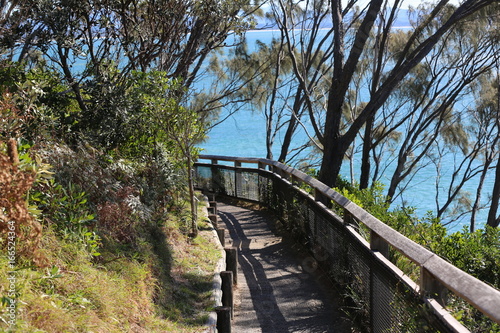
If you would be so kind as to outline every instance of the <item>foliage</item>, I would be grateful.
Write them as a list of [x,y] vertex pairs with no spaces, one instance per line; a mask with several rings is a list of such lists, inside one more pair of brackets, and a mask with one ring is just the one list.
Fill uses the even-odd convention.
[[[0,317],[5,320],[10,297],[15,296],[17,307],[16,329],[20,331],[171,331],[188,332],[201,330],[206,320],[206,312],[212,305],[210,297],[215,262],[218,258],[214,245],[203,237],[185,237],[193,229],[198,231],[197,211],[186,209],[186,192],[190,192],[191,204],[195,199],[192,191],[191,166],[199,150],[194,146],[204,138],[207,116],[186,107],[186,90],[198,76],[201,64],[211,51],[223,47],[226,37],[231,34],[241,36],[251,25],[250,14],[257,9],[248,1],[130,1],[126,4],[113,1],[55,1],[36,0],[0,3],[0,197],[0,226],[2,246],[7,250],[9,238],[15,236],[19,244],[15,265],[17,277],[15,290],[9,291],[0,285]],[[1,275],[7,276],[10,264],[2,256]],[[9,230],[9,223],[15,223],[14,231]]]
[[[182,188],[151,187],[147,184],[161,178],[157,166],[114,159],[88,147],[73,151],[59,144],[50,144],[38,154],[45,160],[54,164],[51,170],[47,163],[39,167],[39,178],[30,192],[29,200],[32,212],[43,224],[43,233],[39,238],[39,249],[45,260],[47,269],[38,269],[29,266],[29,257],[18,260],[16,299],[23,302],[17,307],[16,329],[26,331],[38,329],[54,332],[90,329],[95,326],[110,331],[127,331],[132,328],[150,331],[167,331],[190,332],[204,325],[206,317],[205,312],[211,305],[210,296],[213,266],[218,257],[213,250],[213,245],[203,238],[188,239],[182,232],[185,224],[182,218],[186,213],[181,206],[175,210],[171,195]],[[4,303],[0,308],[0,316],[5,316],[8,303]],[[2,261],[1,271],[8,270],[8,265]],[[0,294],[7,293],[2,284]],[[161,204],[153,199],[163,197]],[[21,159],[30,157],[23,153]],[[171,209],[167,216],[165,208]]]
[[30,197],[30,201],[37,206],[38,212],[38,216],[42,217],[44,222],[62,238],[81,243],[88,252],[90,256],[100,256],[99,249],[101,238],[93,229],[95,228],[95,216],[92,209],[89,205],[87,195],[83,192],[79,190],[77,186],[71,183],[66,187],[56,183],[54,179],[50,179],[50,181],[38,185],[33,193]]
[[[201,137],[194,133],[204,133],[205,124],[198,122],[198,114],[179,106],[174,80],[168,79],[164,72],[134,73],[128,81],[110,81],[108,86],[87,86],[85,92],[103,118],[101,123],[94,118],[91,126],[84,121],[91,111],[81,109],[57,72],[50,70],[41,62],[31,67],[2,61],[0,76],[10,79],[1,84],[0,152],[1,245],[7,250],[8,240],[15,236],[18,243],[15,267],[17,274],[15,298],[18,302],[16,328],[23,331],[42,330],[56,332],[91,329],[95,327],[109,331],[125,331],[140,329],[151,331],[191,331],[205,324],[205,311],[211,305],[209,294],[215,257],[211,252],[213,245],[201,238],[187,239],[183,193],[186,189],[185,152],[196,154],[194,145]],[[0,310],[2,319],[7,312],[9,301],[6,295]],[[185,266],[175,264],[172,257],[174,253],[184,258]],[[9,230],[7,219],[17,225],[14,231]],[[7,262],[0,270],[5,277],[9,266]],[[7,290],[1,285],[0,295],[5,295]],[[203,270],[191,271],[198,263]],[[32,267],[32,262],[47,269]],[[173,227],[168,220],[178,220]],[[190,241],[197,244],[192,249]]]
[[132,117],[130,129],[132,134],[128,137],[135,140],[129,142],[130,151],[142,151],[143,155],[148,146],[151,151],[148,155],[154,157],[158,155],[157,150],[164,144],[176,162],[179,168],[183,171],[188,188],[191,205],[193,225],[192,224],[193,233],[196,233],[195,223],[196,219],[196,212],[194,200],[193,183],[191,170],[193,161],[195,160],[199,150],[194,146],[205,137],[205,130],[207,126],[196,112],[181,106],[178,100],[179,94],[183,89],[179,81],[168,79],[166,72],[151,71],[147,73],[133,72],[130,90],[130,97],[134,102],[136,106],[135,116]]
[[2,249],[7,251],[9,255],[12,270],[15,266],[22,255],[32,260],[39,265],[43,265],[44,259],[39,252],[39,245],[42,235],[42,230],[41,226],[38,222],[31,214],[26,199],[29,192],[36,178],[36,171],[28,161],[22,156],[18,158],[17,145],[15,139],[10,139],[7,144],[0,142],[0,220],[1,245]]
[[479,230],[472,232],[465,228],[462,232],[456,232],[446,236],[441,241],[434,243],[433,249],[438,253],[441,253],[456,266],[481,280],[486,282],[500,289],[500,229],[487,226],[484,230]]
[[[23,63],[17,63],[6,61],[0,61],[0,77],[4,83],[0,87],[2,95],[2,113],[3,126],[10,126],[10,132],[21,134],[28,140],[32,141],[56,136],[68,140],[74,139],[72,133],[79,120],[79,111],[73,100],[63,93],[69,88],[61,82],[60,75],[46,67],[45,62],[41,62],[34,66],[28,67]],[[5,127],[2,127],[0,135],[7,135]],[[6,122],[8,119],[11,123]]]
[[[459,232],[448,233],[445,226],[441,224],[439,219],[429,213],[423,218],[418,218],[412,208],[401,208],[389,209],[383,194],[384,189],[380,184],[371,188],[360,190],[344,182],[347,186],[338,189],[342,194],[365,209],[373,215],[410,239],[449,261],[455,266],[500,290],[500,229],[488,227],[471,232],[466,228]],[[469,307],[452,297],[448,308],[468,327],[473,327],[475,331],[490,330],[497,332],[499,327]],[[419,269],[405,257],[398,253],[391,251],[391,258],[404,272],[416,281],[420,274]]]
[[[87,0],[82,1],[66,0],[59,1],[32,0],[1,4],[2,17],[0,23],[2,34],[0,41],[0,51],[4,47],[13,51],[2,55],[9,60],[39,62],[41,57],[53,68],[60,73],[68,88],[64,93],[75,101],[82,112],[99,119],[98,109],[106,115],[102,120],[115,116],[123,111],[119,91],[120,83],[127,79],[132,71],[143,71],[158,70],[166,72],[170,78],[180,78],[184,87],[190,87],[203,72],[201,66],[210,52],[223,48],[228,37],[233,36],[238,39],[254,25],[252,17],[260,9],[260,1],[241,0],[235,1],[196,1],[164,0],[151,2],[135,0],[124,3],[108,0],[101,1]],[[89,120],[86,115],[82,120]]]
[[158,71],[142,72],[133,71],[130,79],[126,84],[127,104],[132,105],[129,118],[126,125],[122,128],[126,134],[127,139],[122,146],[122,151],[129,152],[131,156],[155,156],[159,145],[166,145],[167,148],[173,148],[174,144],[170,142],[169,134],[167,130],[167,125],[170,120],[176,113],[179,104],[176,93],[181,87],[178,81],[169,79],[167,73]]

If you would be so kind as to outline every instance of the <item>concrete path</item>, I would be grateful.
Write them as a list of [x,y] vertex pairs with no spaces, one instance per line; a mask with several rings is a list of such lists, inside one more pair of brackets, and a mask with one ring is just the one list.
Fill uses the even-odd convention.
[[307,266],[311,259],[308,254],[299,252],[290,247],[271,231],[273,225],[262,212],[230,205],[218,202],[219,221],[225,224],[231,238],[230,245],[237,247],[239,252],[239,262],[238,283],[235,294],[235,309],[232,332],[251,333],[257,332],[270,333],[293,332],[350,332],[345,315],[338,308],[335,296],[317,274],[311,274]]

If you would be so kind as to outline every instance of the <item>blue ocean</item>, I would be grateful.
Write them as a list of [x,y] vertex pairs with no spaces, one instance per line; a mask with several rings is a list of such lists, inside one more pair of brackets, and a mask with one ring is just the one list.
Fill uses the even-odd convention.
[[[263,112],[250,107],[246,107],[231,115],[224,121],[211,129],[205,142],[201,144],[202,154],[247,157],[266,158],[266,120]],[[428,211],[436,211],[436,192],[447,190],[436,185],[436,171],[431,164],[418,170],[406,189],[403,197],[398,199],[393,205],[402,205],[414,207],[418,215],[423,217]],[[271,30],[249,31],[246,37],[250,50],[255,47],[256,40],[266,43],[270,43],[273,37],[277,38],[277,32]],[[470,220],[470,215],[466,215],[455,221],[449,221],[443,220],[450,232],[457,231],[469,226]],[[359,163],[355,162],[351,164],[346,159],[342,169],[342,174],[345,178],[350,180],[353,175],[356,180],[359,176]],[[307,129],[311,127],[306,122],[303,127],[299,129],[293,138],[293,146],[297,147],[308,141]],[[279,156],[284,130],[276,136],[273,148],[273,153],[275,160]],[[476,228],[483,228],[488,211],[484,208],[479,214],[476,220]],[[451,172],[455,160],[445,160],[441,163],[444,167],[442,177],[447,177],[446,172]],[[392,175],[390,162],[381,179],[382,184],[388,184]],[[493,179],[487,179],[484,189],[483,198],[487,196],[493,185]],[[475,194],[477,182],[470,181],[466,191]],[[298,157],[309,158],[308,151],[302,151]],[[220,118],[226,117],[225,110],[221,110]],[[353,161],[359,161],[359,157],[355,157]],[[293,165],[298,159],[289,162]]]

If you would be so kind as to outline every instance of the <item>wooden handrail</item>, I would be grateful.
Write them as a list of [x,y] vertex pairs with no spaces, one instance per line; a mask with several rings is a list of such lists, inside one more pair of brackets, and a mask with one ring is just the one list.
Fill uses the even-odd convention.
[[[260,158],[238,157],[211,155],[200,155],[199,160],[223,161],[234,162],[236,167],[243,163],[258,164],[259,166],[266,165],[277,169],[281,172],[293,177],[310,186],[314,191],[331,200],[341,207],[358,221],[362,223],[378,236],[377,241],[383,240],[419,266],[426,274],[420,275],[430,276],[457,295],[468,302],[495,322],[500,324],[500,291],[461,270],[427,249],[406,237],[379,220],[357,205],[315,178],[300,171],[276,161]],[[420,281],[421,292],[425,292],[426,281]]]

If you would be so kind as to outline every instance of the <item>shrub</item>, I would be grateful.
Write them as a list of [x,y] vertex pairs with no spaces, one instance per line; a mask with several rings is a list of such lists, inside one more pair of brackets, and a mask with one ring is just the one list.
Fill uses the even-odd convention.
[[6,248],[13,269],[20,256],[26,256],[39,265],[42,265],[43,259],[39,254],[38,247],[41,237],[41,226],[33,217],[30,213],[26,200],[27,193],[31,189],[36,177],[36,172],[33,170],[26,169],[21,166],[17,155],[17,147],[15,139],[11,139],[8,143],[7,152],[0,150],[0,232],[2,236],[2,247]]
[[[362,207],[379,219],[407,237],[447,260],[457,267],[500,290],[500,229],[488,227],[471,232],[465,227],[462,231],[450,233],[430,212],[423,218],[417,217],[413,208],[397,208],[389,210],[382,194],[383,189],[379,184],[369,189],[359,190],[349,186],[338,189],[342,194]],[[481,332],[499,332],[500,328],[466,303],[452,295],[448,308],[459,320],[474,331]],[[391,251],[391,259],[401,269],[415,280],[419,277],[420,273],[417,267],[401,254]],[[362,234],[368,235],[362,228],[361,229]]]

